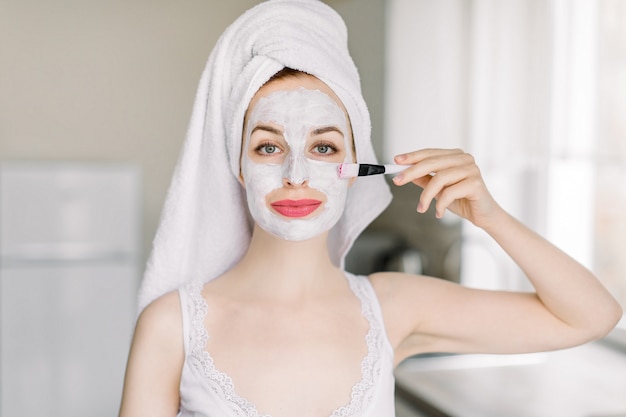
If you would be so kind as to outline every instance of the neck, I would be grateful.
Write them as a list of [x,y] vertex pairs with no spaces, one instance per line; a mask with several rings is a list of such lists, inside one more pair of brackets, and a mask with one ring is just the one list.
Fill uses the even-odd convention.
[[328,253],[327,240],[327,232],[311,239],[296,242],[283,240],[255,226],[250,246],[245,256],[235,268],[237,279],[242,286],[259,294],[266,294],[281,297],[301,297],[307,294],[319,294],[344,283],[336,278],[341,272],[331,261]]

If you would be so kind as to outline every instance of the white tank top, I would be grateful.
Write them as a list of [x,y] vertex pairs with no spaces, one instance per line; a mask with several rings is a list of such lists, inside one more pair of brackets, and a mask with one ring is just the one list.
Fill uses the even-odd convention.
[[[202,282],[195,282],[185,286],[179,290],[182,310],[185,357],[180,384],[180,406],[179,417],[271,417],[259,415],[254,404],[237,394],[232,378],[215,368],[211,355],[205,350],[208,339],[208,334],[204,325],[204,319],[207,313],[207,303],[201,295]],[[351,289],[360,300],[362,313],[369,323],[369,330],[366,336],[368,352],[361,362],[362,379],[352,387],[351,402],[338,408],[328,417],[395,417],[394,398],[393,351],[385,332],[382,315],[376,294],[367,277],[346,273]]]

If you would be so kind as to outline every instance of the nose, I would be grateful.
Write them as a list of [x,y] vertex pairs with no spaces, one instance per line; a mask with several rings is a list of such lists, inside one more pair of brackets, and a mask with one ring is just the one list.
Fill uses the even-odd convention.
[[283,178],[283,185],[291,186],[302,185],[307,184],[309,179],[309,175],[305,158],[301,155],[290,155],[289,162],[287,169]]
[[292,181],[291,179],[287,178],[283,178],[283,186],[287,187],[302,186],[308,185],[308,179],[302,179],[302,180],[298,182],[296,181]]

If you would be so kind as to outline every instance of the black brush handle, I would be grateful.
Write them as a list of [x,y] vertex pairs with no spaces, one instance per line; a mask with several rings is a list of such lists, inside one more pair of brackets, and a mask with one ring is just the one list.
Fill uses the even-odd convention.
[[358,176],[367,176],[371,175],[384,174],[385,172],[385,167],[381,165],[361,164],[360,163],[359,169]]

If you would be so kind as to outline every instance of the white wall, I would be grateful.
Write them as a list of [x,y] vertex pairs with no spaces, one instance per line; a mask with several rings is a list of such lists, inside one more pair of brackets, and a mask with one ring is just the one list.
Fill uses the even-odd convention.
[[217,10],[214,2],[192,1],[181,3],[162,1],[138,1],[122,2],[57,0],[53,2],[42,0],[8,0],[3,2],[0,18],[0,84],[0,154],[2,159],[85,160],[99,161],[120,160],[139,164],[143,172],[144,223],[146,248],[154,231],[161,205],[186,127],[197,82],[212,45],[228,22],[255,1],[222,2]]

